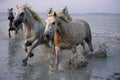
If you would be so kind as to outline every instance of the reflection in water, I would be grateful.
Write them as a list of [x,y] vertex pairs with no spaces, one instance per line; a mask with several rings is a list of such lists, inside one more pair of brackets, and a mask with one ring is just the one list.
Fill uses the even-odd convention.
[[23,79],[28,80],[34,80],[32,79],[31,79],[30,75],[31,77],[33,75],[33,71],[34,71],[32,67],[33,66],[29,66],[25,68],[26,67],[21,66],[22,54],[23,53],[24,53],[21,47],[21,45],[22,39],[15,37],[17,38],[10,39],[9,44],[9,51],[8,56],[9,54],[8,61],[8,67],[9,73],[10,73],[12,78],[15,80],[25,80]]

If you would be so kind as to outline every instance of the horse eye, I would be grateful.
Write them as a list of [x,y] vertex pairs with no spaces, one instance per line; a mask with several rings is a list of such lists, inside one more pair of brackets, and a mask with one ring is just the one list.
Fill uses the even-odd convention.
[[53,22],[52,25],[55,25],[55,22]]

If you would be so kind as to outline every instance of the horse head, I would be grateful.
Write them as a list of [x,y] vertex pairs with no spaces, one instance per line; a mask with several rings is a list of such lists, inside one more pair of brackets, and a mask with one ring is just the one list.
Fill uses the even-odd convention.
[[8,8],[8,20],[13,21],[14,20],[13,9],[14,8],[10,8],[9,10]]
[[58,27],[58,21],[59,19],[56,13],[57,12],[53,12],[50,16],[49,15],[45,22],[45,28],[44,35],[44,39],[48,41],[52,40],[54,37],[54,33],[57,31]]
[[60,12],[64,14],[67,18],[67,20],[72,21],[72,19],[69,13],[67,6],[64,6],[60,8]]
[[26,21],[30,20],[30,18],[35,20],[39,22],[41,21],[41,20],[38,14],[31,9],[31,7],[29,7],[29,6],[25,4],[25,5],[18,7],[17,5],[17,9],[14,21],[13,20],[13,25],[17,26],[16,27],[22,23]]
[[53,9],[52,8],[48,8],[47,12],[47,16],[49,16],[53,13]]
[[23,23],[26,19],[26,14],[27,16],[26,11],[26,7],[20,6],[22,7],[18,7],[17,5],[17,9],[14,21],[13,20],[13,25],[17,28],[21,23],[22,25],[22,21]]

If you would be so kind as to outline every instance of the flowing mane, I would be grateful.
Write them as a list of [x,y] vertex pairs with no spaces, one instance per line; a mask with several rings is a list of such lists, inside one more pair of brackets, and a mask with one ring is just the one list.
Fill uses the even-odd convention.
[[[57,18],[58,24],[58,30],[57,30],[60,34],[63,38],[64,37],[69,34],[70,36],[70,30],[71,24],[67,22],[62,18],[58,16]],[[65,26],[67,27],[64,27]],[[68,28],[68,26],[69,26],[69,27]]]
[[32,16],[36,21],[41,22],[41,19],[38,14],[31,9],[32,8],[27,8],[30,12],[32,15]]
[[66,6],[62,6],[64,7],[61,7],[60,12],[57,12],[57,16],[58,16],[62,19],[67,22],[72,21],[71,15],[70,15],[68,10]]
[[41,19],[38,14],[34,11],[33,11],[31,7],[30,7],[26,4],[24,5],[23,6],[23,7],[28,9],[30,12],[32,16],[36,21],[41,22]]

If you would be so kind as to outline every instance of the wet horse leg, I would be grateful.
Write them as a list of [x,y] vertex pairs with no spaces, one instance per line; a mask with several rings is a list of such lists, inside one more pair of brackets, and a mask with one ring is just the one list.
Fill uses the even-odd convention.
[[21,23],[20,28],[22,33],[23,31],[23,27]]
[[55,70],[58,70],[58,68],[60,60],[60,54],[62,50],[59,48],[61,47],[55,46]]
[[26,66],[27,64],[28,57],[33,57],[34,55],[32,52],[32,50],[40,44],[40,40],[38,39],[34,41],[31,47],[30,47],[26,56],[23,60],[23,66]]
[[82,44],[81,42],[81,47],[82,45],[84,55],[88,54],[87,53],[85,43],[86,45],[86,41],[83,40]]
[[93,52],[94,51],[92,43],[92,41],[88,41],[88,44],[90,48],[91,52]]
[[17,34],[17,29],[15,29],[15,34]]
[[82,54],[79,54],[77,53],[81,51],[77,51],[79,50],[75,47],[73,47],[72,49],[72,53],[75,55],[71,58],[74,59],[76,59],[76,61],[78,57],[79,63],[82,65],[80,66],[84,65],[88,65],[86,64],[88,63],[85,58]]
[[74,58],[77,54],[76,47],[72,47],[72,50],[71,48],[73,55]]
[[23,46],[23,50],[24,49],[26,53],[28,52],[27,47],[32,45],[32,42],[25,40],[25,42]]
[[9,38],[11,38],[11,33],[10,35],[11,28],[8,29],[9,34]]
[[17,30],[21,30],[19,31],[23,32],[23,29],[22,24],[20,24]]
[[89,47],[91,52],[93,52],[94,51],[91,38],[86,38],[85,41],[85,43],[86,41]]
[[51,40],[50,45],[52,49],[50,50],[52,50],[52,54],[55,55],[55,46],[53,40],[52,42]]

